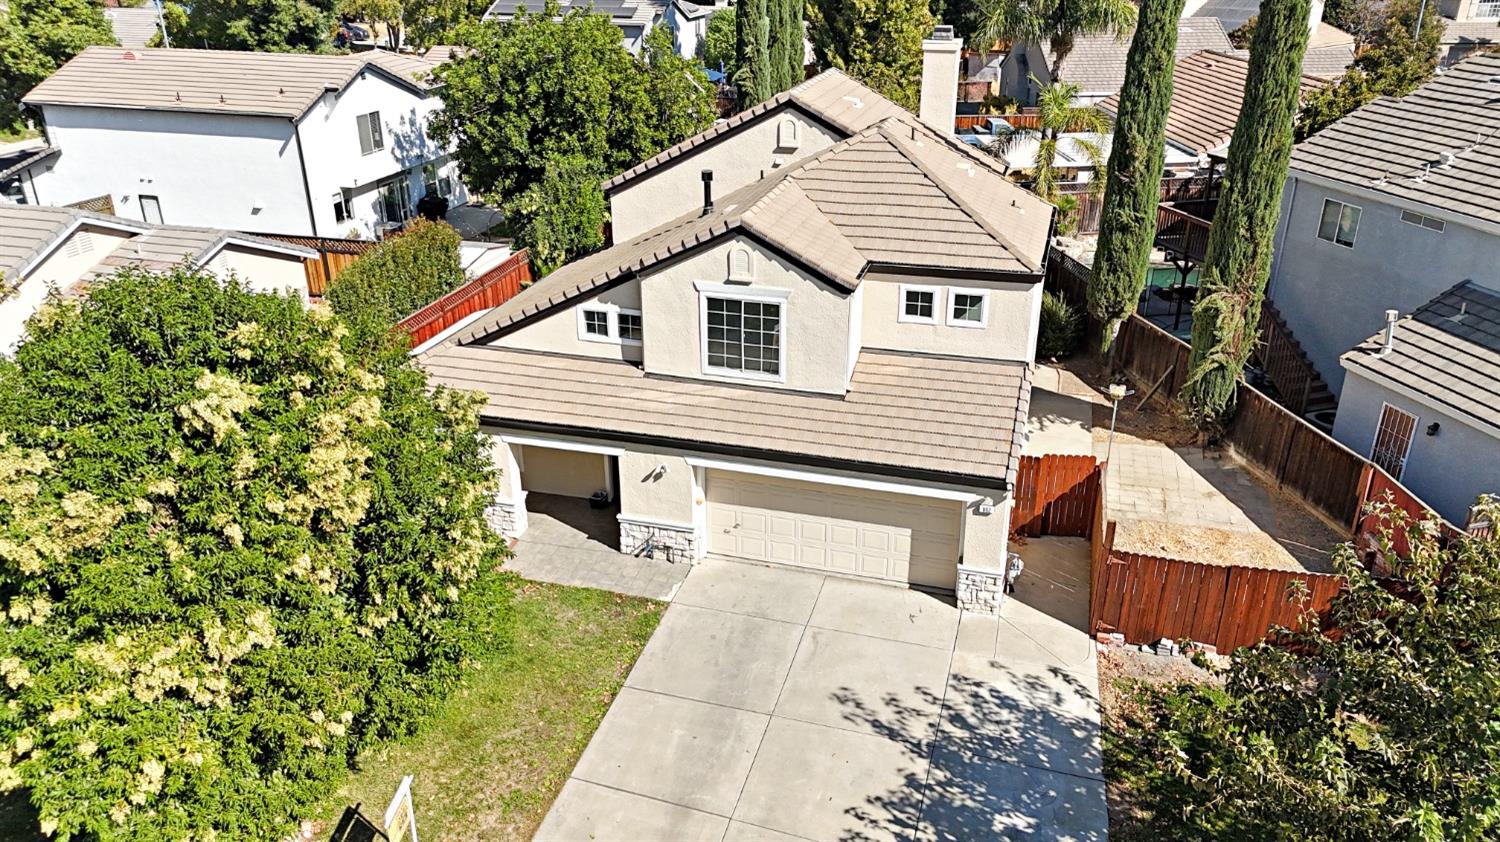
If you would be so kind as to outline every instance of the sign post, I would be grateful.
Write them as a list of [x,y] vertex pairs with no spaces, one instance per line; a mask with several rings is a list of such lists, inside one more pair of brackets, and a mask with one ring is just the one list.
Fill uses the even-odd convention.
[[413,776],[408,775],[403,778],[384,815],[383,822],[384,829],[391,842],[403,842],[409,834],[410,842],[418,842],[416,823],[411,791]]

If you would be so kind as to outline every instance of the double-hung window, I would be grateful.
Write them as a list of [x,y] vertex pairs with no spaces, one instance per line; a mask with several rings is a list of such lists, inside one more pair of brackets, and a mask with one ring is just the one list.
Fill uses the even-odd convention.
[[360,147],[362,155],[369,155],[384,148],[383,132],[379,110],[356,116]]
[[911,323],[936,324],[942,305],[942,287],[908,286],[903,284],[900,288],[901,308],[898,314],[898,321]]
[[988,290],[962,289],[950,289],[946,323],[951,326],[983,328],[987,323]]
[[643,338],[643,322],[640,310],[623,309],[613,304],[581,305],[578,309],[578,335],[581,340],[614,344],[641,345]]
[[1354,246],[1362,213],[1360,207],[1325,198],[1317,234],[1318,238],[1349,248]]
[[783,302],[758,299],[725,297],[709,295],[704,297],[705,333],[705,368],[712,372],[721,372],[779,379],[783,376]]

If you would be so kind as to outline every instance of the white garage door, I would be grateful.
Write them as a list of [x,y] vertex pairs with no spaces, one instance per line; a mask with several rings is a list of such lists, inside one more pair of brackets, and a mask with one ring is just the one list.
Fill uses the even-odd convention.
[[959,545],[960,504],[956,502],[710,470],[707,479],[709,552],[722,555],[951,589],[955,584]]

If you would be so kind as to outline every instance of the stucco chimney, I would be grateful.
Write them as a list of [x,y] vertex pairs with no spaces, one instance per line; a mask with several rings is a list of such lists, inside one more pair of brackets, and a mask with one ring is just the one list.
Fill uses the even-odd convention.
[[1390,353],[1394,346],[1396,330],[1396,325],[1399,314],[1398,310],[1392,309],[1385,310],[1386,326],[1383,343],[1379,353],[1380,356],[1384,356]]
[[1319,25],[1323,16],[1325,5],[1325,0],[1312,0],[1309,18],[1309,32],[1310,36],[1315,36]]
[[930,38],[923,40],[923,61],[919,113],[920,119],[935,129],[950,134],[955,131],[957,92],[962,41],[955,35],[952,26],[938,25]]

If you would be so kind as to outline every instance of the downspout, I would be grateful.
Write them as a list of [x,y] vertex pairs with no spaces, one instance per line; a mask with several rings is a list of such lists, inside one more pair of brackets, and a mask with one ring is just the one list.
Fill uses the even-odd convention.
[[[307,173],[303,148],[300,138],[300,126],[297,118],[291,121],[294,132],[294,137],[299,160],[299,167],[303,183],[306,205],[313,236],[318,238],[319,234],[317,229],[315,213]],[[325,258],[325,274],[326,272],[326,256]]]
[[1291,226],[1291,218],[1294,212],[1296,194],[1299,183],[1299,179],[1291,175],[1292,190],[1287,202],[1287,208],[1282,220],[1283,224],[1280,238],[1274,247],[1273,256],[1273,269],[1264,298],[1271,299],[1276,288],[1281,266],[1281,260],[1277,259],[1283,254],[1283,247]]

